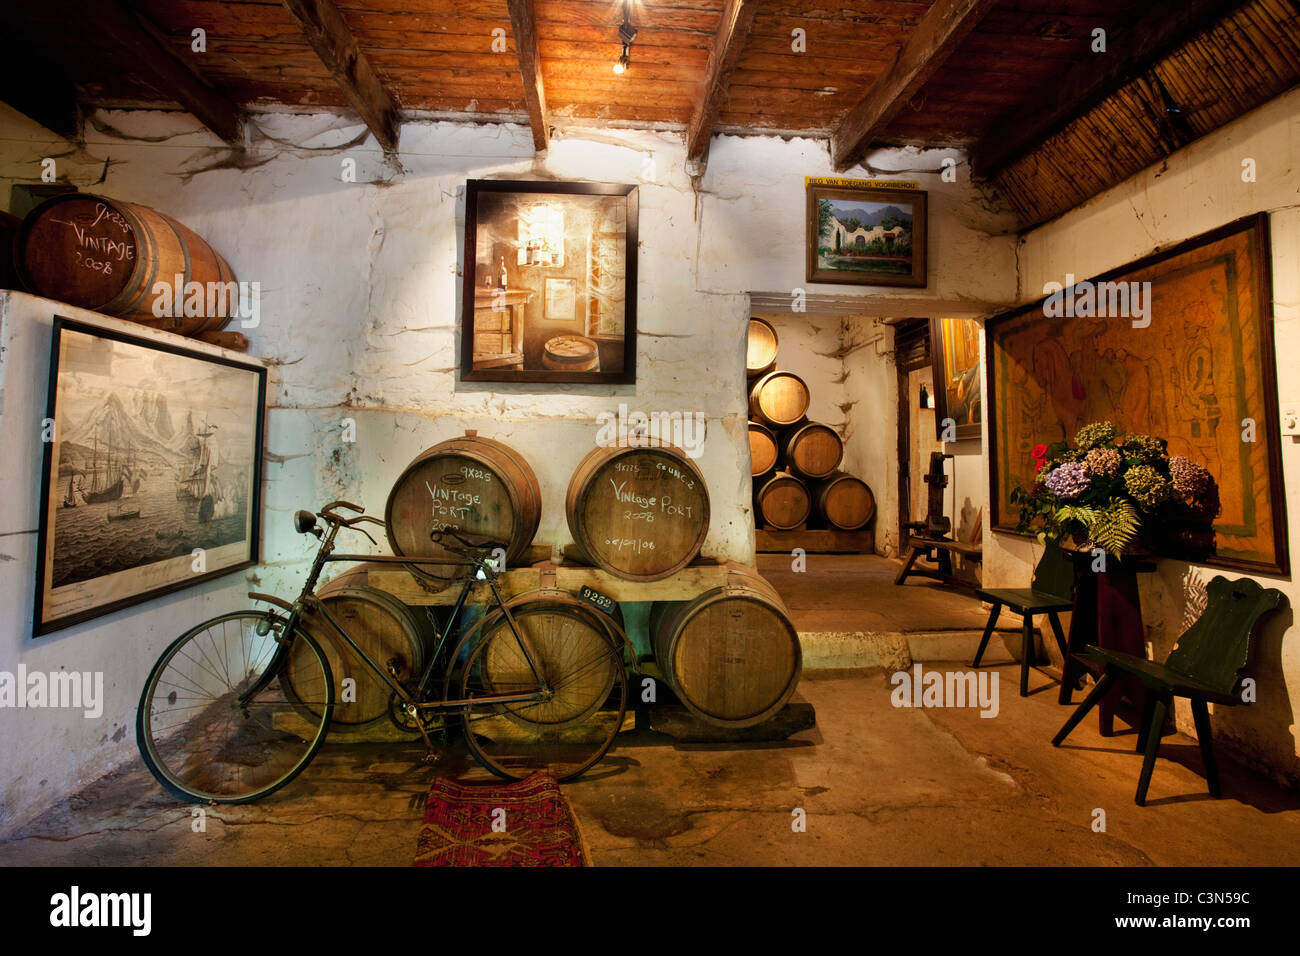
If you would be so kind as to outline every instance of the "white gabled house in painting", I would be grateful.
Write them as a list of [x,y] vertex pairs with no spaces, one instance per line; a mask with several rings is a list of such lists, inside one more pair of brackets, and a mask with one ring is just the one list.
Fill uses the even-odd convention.
[[900,225],[886,229],[879,225],[869,228],[849,229],[833,214],[830,218],[831,226],[831,248],[836,249],[864,248],[877,240],[883,241],[888,248],[898,243],[905,242],[910,238],[910,231]]

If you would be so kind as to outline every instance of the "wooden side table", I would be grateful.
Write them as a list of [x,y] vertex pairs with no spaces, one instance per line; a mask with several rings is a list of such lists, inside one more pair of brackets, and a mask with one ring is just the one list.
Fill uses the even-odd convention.
[[[1145,658],[1145,634],[1142,620],[1137,574],[1156,571],[1155,561],[1149,557],[1106,558],[1106,571],[1092,571],[1094,556],[1091,552],[1065,550],[1075,568],[1075,594],[1067,645],[1070,652],[1065,661],[1058,703],[1070,704],[1075,683],[1086,669],[1096,676],[1101,672],[1080,654],[1088,644]],[[1121,682],[1098,705],[1100,734],[1107,737],[1114,735],[1113,721],[1117,714],[1139,732],[1142,725],[1137,707],[1145,707],[1145,695],[1141,683],[1131,678]],[[1131,707],[1122,706],[1126,697]]]
[[536,294],[528,290],[476,290],[474,301],[474,344],[473,365],[474,369],[504,367],[523,368],[524,308]]

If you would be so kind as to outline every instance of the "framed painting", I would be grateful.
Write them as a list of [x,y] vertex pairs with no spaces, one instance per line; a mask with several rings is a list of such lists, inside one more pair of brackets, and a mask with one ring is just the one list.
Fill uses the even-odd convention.
[[266,369],[55,317],[46,425],[51,429],[44,447],[38,540],[34,633],[39,636],[250,566],[259,559],[260,493]]
[[1160,554],[1253,573],[1290,574],[1282,471],[1273,330],[1268,217],[1258,213],[1082,283],[1050,284],[1042,300],[989,320],[985,331],[992,528],[1013,531],[1019,517],[1009,498],[1017,484],[1028,488],[1034,477],[1033,446],[1071,438],[1082,424],[1110,420],[1122,433],[1153,435],[1167,440],[1169,455],[1183,455],[1209,469],[1218,485],[1221,509],[1212,526],[1211,544],[1192,551],[1166,541]]
[[[933,318],[930,321],[931,355],[933,367],[936,432],[940,442],[954,438],[960,440],[980,437],[983,410],[979,347],[980,324],[972,319]],[[945,439],[951,424],[953,432]]]
[[465,381],[509,381],[539,383],[635,383],[638,191],[635,185],[491,180],[471,180],[467,183],[461,323],[461,378]]
[[821,283],[917,287],[927,285],[927,192],[916,189],[828,185],[811,179],[806,184],[807,202],[807,281]]

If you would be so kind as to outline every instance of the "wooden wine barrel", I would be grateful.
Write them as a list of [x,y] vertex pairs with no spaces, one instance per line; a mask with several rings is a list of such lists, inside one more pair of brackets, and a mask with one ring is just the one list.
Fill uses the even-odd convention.
[[763,722],[780,710],[793,694],[801,674],[801,650],[799,638],[782,601],[768,583],[748,568],[735,568],[728,576],[728,585],[705,592],[691,602],[656,602],[651,612],[649,624],[657,665],[675,694],[693,715],[711,724],[728,727],[746,727]]
[[788,472],[782,471],[775,474],[760,486],[755,497],[755,507],[757,515],[766,525],[779,530],[789,530],[802,525],[807,519],[811,510],[811,499],[808,489],[802,481]]
[[779,342],[777,334],[772,326],[762,319],[752,317],[749,321],[747,339],[746,368],[747,377],[752,378],[768,373],[775,368],[777,351]]
[[[429,538],[431,533],[451,529],[505,543],[507,563],[511,567],[527,548],[538,528],[541,508],[540,491],[534,471],[522,456],[505,444],[467,431],[465,437],[450,439],[425,450],[410,463],[395,482],[387,502],[385,518],[388,541],[395,555],[458,560],[457,556]],[[411,565],[411,571],[432,580],[442,581],[465,574],[465,568]]]
[[[237,278],[228,264],[205,240],[175,220],[149,207],[87,194],[71,193],[51,198],[31,211],[24,221],[18,237],[16,259],[20,275],[31,292],[69,304],[189,336],[220,330],[239,312]],[[186,282],[198,282],[205,290],[202,314],[155,316],[155,282],[165,282],[171,289],[174,300],[176,276],[180,276],[182,295]],[[208,301],[207,290],[209,282],[222,284],[221,294]],[[182,297],[179,311],[185,311]]]
[[773,432],[761,423],[750,421],[748,424],[749,444],[751,455],[751,476],[755,477],[763,475],[775,468],[779,458],[779,445]]
[[[411,609],[386,592],[369,586],[350,586],[347,581],[356,579],[358,575],[350,572],[322,587],[317,593],[327,611],[369,657],[388,673],[400,681],[416,680],[422,672],[433,634],[432,627],[421,610]],[[328,660],[335,685],[334,722],[350,726],[360,726],[386,717],[392,690],[318,612],[308,610],[302,617],[303,627],[318,641]],[[292,682],[297,661],[309,653],[300,643],[291,651],[288,677]],[[354,680],[355,700],[345,699],[344,679]]]
[[875,513],[875,500],[870,488],[864,481],[841,471],[836,471],[830,476],[816,483],[812,489],[813,504],[816,514],[832,527],[847,531],[858,530],[871,522]]
[[582,459],[570,479],[566,499],[566,516],[576,547],[587,561],[620,577],[636,581],[654,581],[668,577],[694,560],[707,535],[710,511],[708,490],[701,472],[684,452],[668,444],[651,441],[649,447],[596,447]]
[[543,368],[561,371],[597,371],[599,366],[598,344],[592,339],[576,335],[562,335],[549,339],[544,345],[542,361]]
[[786,371],[771,371],[755,381],[750,391],[750,418],[774,428],[785,428],[800,422],[805,417],[809,402],[809,392],[806,383],[796,374]]
[[792,429],[782,437],[783,462],[791,472],[803,478],[812,480],[824,478],[835,471],[843,458],[843,443],[838,434],[829,426],[811,421]]

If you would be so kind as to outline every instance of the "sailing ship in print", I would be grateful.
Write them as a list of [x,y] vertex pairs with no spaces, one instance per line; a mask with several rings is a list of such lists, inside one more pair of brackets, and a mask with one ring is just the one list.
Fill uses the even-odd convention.
[[197,502],[197,517],[200,522],[207,522],[227,510],[229,502],[217,471],[220,460],[218,445],[215,438],[219,426],[206,424],[194,433],[194,457],[189,465],[178,475],[176,494],[180,499],[192,499]]
[[56,587],[153,562],[191,554],[194,548],[212,549],[240,539],[245,532],[252,461],[228,460],[227,448],[247,443],[240,431],[242,424],[217,410],[190,407],[182,390],[155,391],[112,388],[65,410],[58,443],[58,481],[53,578]]

